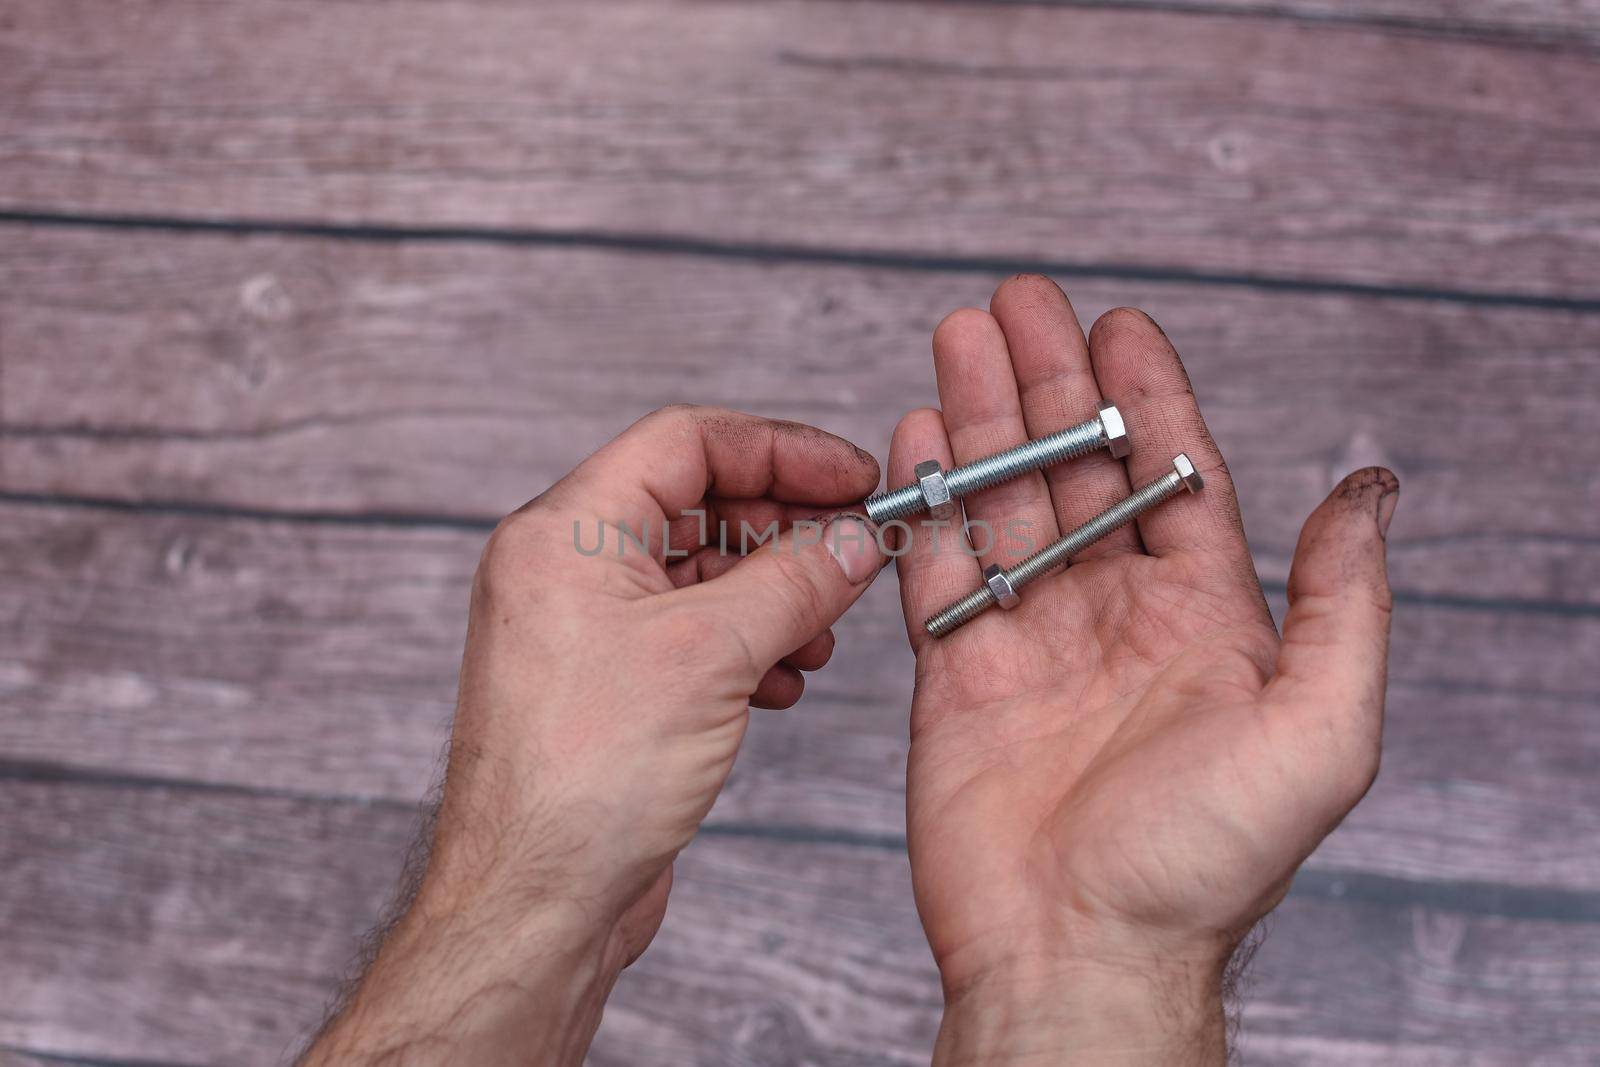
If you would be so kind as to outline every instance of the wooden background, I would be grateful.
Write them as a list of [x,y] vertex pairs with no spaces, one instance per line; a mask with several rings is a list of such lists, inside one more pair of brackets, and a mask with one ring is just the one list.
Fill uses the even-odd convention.
[[[883,453],[897,414],[933,398],[927,336],[944,311],[984,300],[1007,271],[1049,270],[1067,287],[1085,320],[1121,302],[1149,308],[1177,342],[1238,481],[1259,570],[1277,602],[1298,524],[1341,472],[1377,460],[1400,472],[1406,491],[1389,543],[1398,604],[1384,772],[1370,797],[1308,865],[1259,954],[1241,1045],[1260,1064],[1588,1064],[1600,1062],[1600,365],[1600,0],[1140,0],[1058,3],[403,0],[0,0],[0,1063],[164,1067],[281,1062],[299,1044],[393,886],[450,712],[470,571],[489,527],[645,410],[686,399],[813,421]],[[841,626],[839,654],[793,713],[759,714],[726,794],[682,861],[666,928],[618,988],[591,1058],[598,1065],[881,1065],[926,1062],[940,1009],[935,975],[910,902],[902,806],[909,668],[890,578]]]

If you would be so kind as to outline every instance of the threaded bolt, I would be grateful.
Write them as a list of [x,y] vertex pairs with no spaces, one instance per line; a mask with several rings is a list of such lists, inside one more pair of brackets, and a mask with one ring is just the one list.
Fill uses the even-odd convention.
[[1125,457],[1131,449],[1122,415],[1113,403],[1103,403],[1094,419],[947,471],[940,471],[935,460],[917,465],[918,483],[872,496],[864,502],[868,518],[878,524],[923,513],[948,510],[948,503],[966,494],[1007,482],[1024,474],[1107,447],[1116,458]]
[[934,637],[945,636],[998,603],[1002,608],[1013,608],[1019,601],[1018,590],[1062,565],[1091,545],[1183,490],[1196,493],[1203,485],[1203,480],[1187,456],[1181,452],[1174,458],[1172,470],[1153,482],[1137,490],[1068,534],[1008,569],[993,565],[984,570],[984,585],[925,620],[925,630]]

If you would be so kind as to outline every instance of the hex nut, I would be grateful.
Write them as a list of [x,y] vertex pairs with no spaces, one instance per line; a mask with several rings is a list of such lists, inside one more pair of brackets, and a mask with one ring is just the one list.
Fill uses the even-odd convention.
[[983,571],[984,581],[1000,607],[1007,610],[1015,608],[1020,602],[1020,597],[1002,568],[996,564],[992,564]]
[[929,460],[917,464],[913,470],[930,516],[936,519],[947,519],[954,513],[955,503],[946,480],[945,473],[937,460]]
[[1193,493],[1198,491],[1203,487],[1204,483],[1202,476],[1198,473],[1187,455],[1180,452],[1174,459],[1173,463],[1174,469],[1178,475],[1184,488]]
[[1114,403],[1106,402],[1100,406],[1099,415],[1110,453],[1115,458],[1124,458],[1131,453],[1131,445],[1123,417]]

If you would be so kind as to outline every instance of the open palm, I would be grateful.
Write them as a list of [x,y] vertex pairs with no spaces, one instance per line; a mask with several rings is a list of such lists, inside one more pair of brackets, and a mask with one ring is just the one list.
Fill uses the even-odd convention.
[[[957,311],[940,326],[933,345],[942,409],[911,412],[897,428],[890,461],[890,484],[906,484],[918,460],[960,463],[1083,420],[1104,397],[1119,404],[1134,450],[1125,461],[1102,453],[965,498],[967,519],[995,533],[973,532],[977,556],[956,537],[917,530],[899,563],[903,603],[918,665],[908,782],[908,825],[917,903],[950,996],[1008,970],[1174,959],[1217,974],[1244,932],[1281,898],[1296,867],[1366,790],[1378,766],[1388,614],[1382,534],[1398,488],[1389,472],[1371,469],[1350,476],[1308,522],[1297,551],[1284,641],[1274,628],[1246,546],[1232,484],[1168,339],[1147,316],[1123,308],[1101,317],[1087,341],[1064,294],[1045,278],[1019,276],[997,290],[990,311]],[[1207,483],[1198,495],[1181,494],[1079,556],[1072,567],[1029,586],[1015,611],[992,610],[943,640],[927,637],[922,620],[978,584],[983,565],[1010,565],[1167,470],[1177,452],[1188,453]]]

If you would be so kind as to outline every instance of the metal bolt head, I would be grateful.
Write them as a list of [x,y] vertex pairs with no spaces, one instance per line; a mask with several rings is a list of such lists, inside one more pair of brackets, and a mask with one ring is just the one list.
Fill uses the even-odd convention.
[[936,519],[947,519],[953,514],[955,505],[946,480],[944,472],[938,460],[929,460],[917,464],[913,470],[929,514]]
[[1002,608],[1008,610],[1015,608],[1020,602],[1020,597],[1000,565],[993,564],[984,569],[983,575],[984,581],[993,595],[997,604]]
[[1183,487],[1192,493],[1199,491],[1204,485],[1203,479],[1185,453],[1180,453],[1174,458],[1173,466],[1181,481]]
[[1099,411],[1100,420],[1107,440],[1110,453],[1114,458],[1124,458],[1131,453],[1131,445],[1123,418],[1115,404],[1107,402],[1101,405]]

